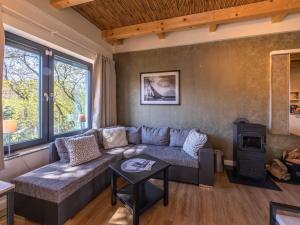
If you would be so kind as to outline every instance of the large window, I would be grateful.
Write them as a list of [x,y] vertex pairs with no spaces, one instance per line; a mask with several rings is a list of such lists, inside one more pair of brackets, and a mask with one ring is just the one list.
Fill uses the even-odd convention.
[[6,32],[6,40],[3,73],[3,121],[12,121],[17,124],[17,128],[11,133],[7,132],[3,134],[4,144],[10,143],[13,149],[18,149],[49,142],[58,136],[69,135],[75,134],[91,127],[91,65],[78,59],[50,49],[12,34]]

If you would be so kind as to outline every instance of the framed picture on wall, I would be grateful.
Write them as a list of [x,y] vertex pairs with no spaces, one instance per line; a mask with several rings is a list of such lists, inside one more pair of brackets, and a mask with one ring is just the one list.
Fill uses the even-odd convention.
[[180,70],[175,71],[171,71],[149,72],[144,72],[140,74],[141,79],[140,92],[141,105],[180,105]]

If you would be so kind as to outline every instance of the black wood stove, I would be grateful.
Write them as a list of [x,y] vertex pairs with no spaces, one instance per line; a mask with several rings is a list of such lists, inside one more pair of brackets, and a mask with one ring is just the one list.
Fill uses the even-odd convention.
[[241,176],[247,177],[255,179],[265,179],[266,175],[265,165],[266,163],[266,148],[265,150],[266,142],[266,128],[264,125],[249,123],[244,121],[234,122],[233,146],[234,150],[234,159],[236,162],[236,175]]

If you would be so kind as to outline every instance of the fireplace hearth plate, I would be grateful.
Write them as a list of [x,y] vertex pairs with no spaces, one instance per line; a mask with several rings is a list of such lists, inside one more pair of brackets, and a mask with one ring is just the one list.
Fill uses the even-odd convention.
[[245,177],[237,176],[236,176],[235,172],[232,167],[226,167],[226,171],[229,181],[232,183],[244,185],[251,186],[255,187],[260,188],[268,189],[276,191],[282,191],[280,187],[275,183],[269,175],[268,174],[265,180],[257,180]]

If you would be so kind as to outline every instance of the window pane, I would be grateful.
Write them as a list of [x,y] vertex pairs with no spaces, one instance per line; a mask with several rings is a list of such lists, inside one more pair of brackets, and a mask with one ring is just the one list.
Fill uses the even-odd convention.
[[57,56],[55,56],[54,61],[54,135],[84,129],[88,127],[87,119],[88,111],[87,105],[88,97],[89,71],[87,66],[79,64],[70,60]]
[[17,121],[17,130],[10,135],[5,134],[5,126],[4,129],[4,142],[7,146],[8,140],[12,144],[28,141],[40,138],[40,115],[39,108],[40,78],[41,59],[39,53],[37,52],[26,50],[14,46],[6,45],[5,48],[3,75],[3,119],[5,124],[10,125],[4,121],[11,120]]

